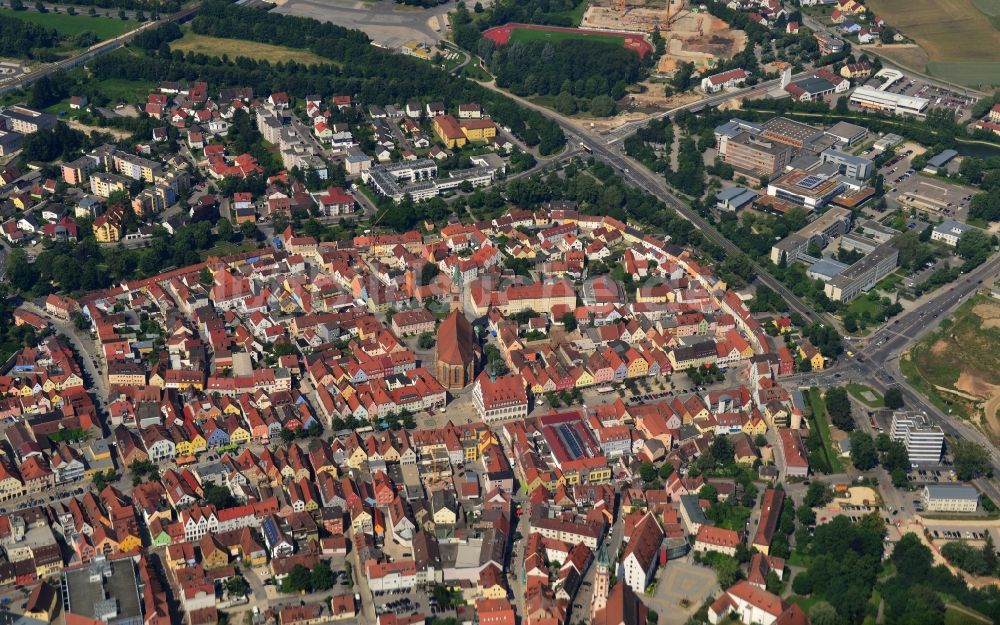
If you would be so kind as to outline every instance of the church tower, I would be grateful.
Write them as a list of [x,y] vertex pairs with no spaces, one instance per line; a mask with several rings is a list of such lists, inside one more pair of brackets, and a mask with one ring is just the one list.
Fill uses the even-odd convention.
[[610,563],[607,552],[607,540],[602,542],[598,552],[593,589],[591,611],[591,621],[594,622],[598,613],[606,607],[608,597],[610,589]]

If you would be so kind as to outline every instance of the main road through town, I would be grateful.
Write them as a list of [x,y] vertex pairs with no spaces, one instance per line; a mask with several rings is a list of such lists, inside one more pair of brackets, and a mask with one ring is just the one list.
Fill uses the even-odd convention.
[[[844,358],[828,371],[807,377],[832,385],[847,372],[882,392],[892,386],[901,388],[906,407],[924,412],[951,437],[980,443],[989,451],[994,473],[1000,475],[1000,450],[977,428],[961,418],[945,413],[908,384],[899,367],[899,357],[919,338],[936,327],[938,323],[1000,271],[1000,255],[996,255],[951,286],[941,288],[937,294],[873,334],[864,345],[851,339],[845,339],[844,348],[857,353],[855,359]],[[599,134],[546,108],[509,94],[523,105],[532,108],[559,124],[571,145],[575,144],[612,166],[630,183],[658,197],[700,229],[704,235],[731,254],[743,254],[742,250],[726,238],[671,191],[663,178],[628,156],[617,146],[627,135],[648,121],[634,122],[607,134]],[[817,313],[752,259],[756,272],[756,280],[780,294],[794,311],[811,321],[829,322],[825,315]],[[701,100],[657,115],[663,117],[680,111],[715,106],[734,97],[746,97],[779,86],[779,80]],[[992,481],[981,479],[976,483],[996,501],[1000,501],[1000,491]]]

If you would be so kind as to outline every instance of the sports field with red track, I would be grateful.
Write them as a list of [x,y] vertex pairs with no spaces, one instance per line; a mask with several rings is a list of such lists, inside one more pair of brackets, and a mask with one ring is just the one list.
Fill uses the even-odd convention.
[[618,43],[626,48],[634,51],[642,58],[653,51],[653,46],[641,35],[634,33],[573,28],[515,23],[511,23],[487,29],[482,35],[491,39],[498,45],[506,45],[511,39],[518,40],[554,40],[577,39],[594,39],[614,43]]

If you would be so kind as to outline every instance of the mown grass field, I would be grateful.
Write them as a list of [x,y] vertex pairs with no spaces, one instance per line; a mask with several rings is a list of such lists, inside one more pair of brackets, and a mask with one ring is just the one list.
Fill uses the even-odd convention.
[[225,54],[231,59],[242,57],[274,63],[293,61],[306,64],[329,64],[333,62],[309,51],[243,40],[220,38],[201,35],[187,31],[181,39],[171,42],[169,47],[173,50],[179,50],[186,53],[191,52],[220,57]]
[[87,31],[94,32],[101,41],[113,38],[138,27],[137,21],[105,17],[92,17],[88,15],[69,15],[65,13],[39,13],[35,11],[15,11],[8,9],[0,9],[0,15],[19,19],[53,29],[66,36],[74,36]]
[[928,62],[926,68],[928,74],[966,86],[976,88],[986,88],[990,86],[1000,86],[1000,62],[936,62]]
[[613,44],[620,46],[624,46],[624,38],[620,36],[610,35],[598,35],[583,33],[579,33],[560,31],[550,31],[534,29],[518,28],[512,31],[510,38],[510,42],[524,41],[558,41],[576,39],[583,39],[595,41],[600,41]]

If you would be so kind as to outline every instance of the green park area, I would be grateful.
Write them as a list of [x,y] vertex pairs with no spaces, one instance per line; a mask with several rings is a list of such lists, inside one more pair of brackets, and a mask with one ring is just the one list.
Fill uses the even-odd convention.
[[849,394],[857,400],[861,402],[870,408],[881,408],[885,406],[884,398],[878,392],[866,385],[854,383],[849,383],[846,388]]
[[70,15],[64,12],[58,13],[52,12],[40,13],[36,11],[16,11],[9,9],[0,9],[0,16],[14,18],[56,30],[63,37],[74,37],[85,32],[93,32],[100,41],[111,39],[138,27],[139,23],[133,20],[124,20],[108,17],[99,17],[82,14]]

